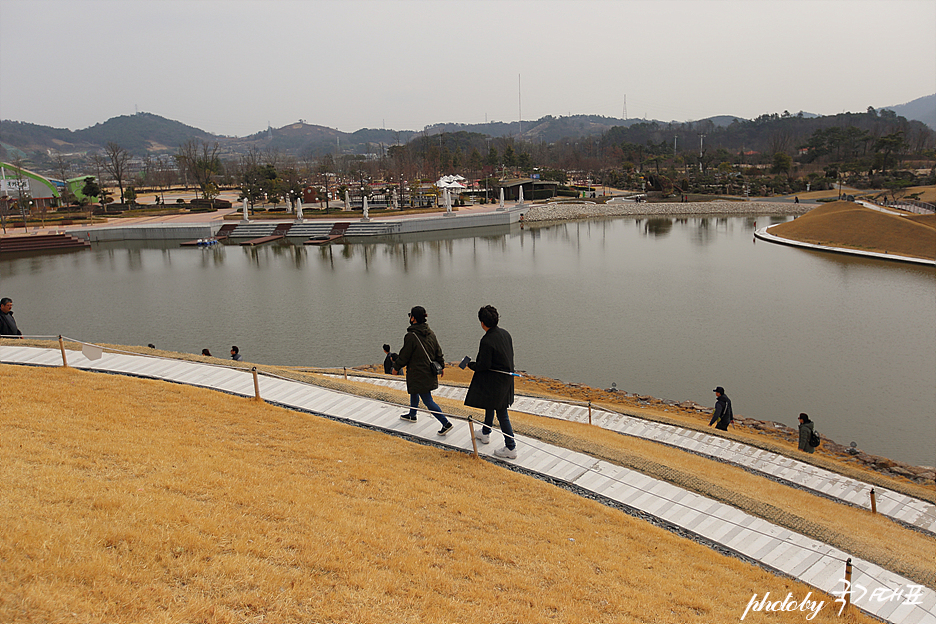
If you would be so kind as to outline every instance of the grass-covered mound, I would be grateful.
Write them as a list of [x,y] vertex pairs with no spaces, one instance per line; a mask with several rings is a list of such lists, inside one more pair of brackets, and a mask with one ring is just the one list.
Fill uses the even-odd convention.
[[817,208],[795,220],[771,228],[770,233],[776,236],[802,242],[936,260],[936,215],[897,216],[866,208],[856,203],[838,201]]
[[[0,365],[0,435],[4,456],[0,472],[0,622],[196,622],[211,624],[242,622],[566,622],[732,622],[739,617],[753,594],[820,599],[827,603],[814,622],[871,622],[864,614],[837,619],[829,597],[557,487],[459,453],[413,444],[401,439],[213,391],[162,382],[75,371]],[[776,614],[750,613],[745,622],[774,622]],[[874,532],[907,532],[895,525]]]

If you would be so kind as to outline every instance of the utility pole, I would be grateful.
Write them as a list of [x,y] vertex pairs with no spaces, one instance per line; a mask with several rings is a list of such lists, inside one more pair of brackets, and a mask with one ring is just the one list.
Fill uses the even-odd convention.
[[702,133],[699,134],[700,140],[700,157],[699,166],[700,174],[703,170],[702,164],[703,152],[703,140],[706,135]]

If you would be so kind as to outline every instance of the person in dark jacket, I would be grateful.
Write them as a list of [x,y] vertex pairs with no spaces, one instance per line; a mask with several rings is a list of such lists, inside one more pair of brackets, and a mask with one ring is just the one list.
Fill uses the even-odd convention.
[[798,449],[808,453],[813,453],[816,447],[812,446],[809,442],[814,431],[814,424],[806,413],[801,413],[798,418],[799,422],[799,436]]
[[726,395],[723,387],[719,386],[714,389],[717,398],[715,407],[712,418],[708,426],[711,426],[717,422],[716,429],[727,431],[729,425],[733,420],[733,413],[730,399]]
[[397,356],[397,353],[391,353],[391,349],[389,344],[384,344],[383,349],[385,353],[385,357],[383,365],[385,374],[393,374],[393,363]]
[[12,310],[13,302],[11,298],[5,297],[0,300],[0,335],[5,336],[22,336],[22,332],[18,329]]
[[507,331],[499,327],[499,314],[493,306],[488,305],[479,309],[478,318],[485,333],[481,340],[476,361],[468,362],[467,366],[474,372],[465,399],[465,405],[485,410],[484,426],[474,435],[484,444],[488,444],[495,414],[504,437],[505,447],[495,450],[494,455],[507,459],[517,459],[516,444],[507,409],[514,401],[514,353],[511,336]]
[[230,351],[231,355],[231,359],[235,361],[241,361],[242,357],[237,346],[232,346]]
[[406,367],[406,376],[407,390],[410,395],[410,411],[400,416],[402,420],[413,422],[417,420],[416,410],[421,400],[440,423],[442,428],[436,433],[443,437],[454,427],[432,398],[431,391],[438,388],[438,377],[431,363],[438,362],[443,368],[439,375],[444,374],[444,357],[438,341],[434,333],[427,324],[427,311],[421,306],[414,306],[408,316],[410,325],[404,337],[403,344],[393,364],[396,373]]

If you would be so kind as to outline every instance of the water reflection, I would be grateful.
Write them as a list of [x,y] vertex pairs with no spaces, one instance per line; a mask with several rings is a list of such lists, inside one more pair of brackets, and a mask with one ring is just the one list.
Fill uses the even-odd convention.
[[645,228],[645,234],[649,234],[658,237],[665,237],[670,233],[673,227],[673,220],[667,218],[655,217],[647,220]]
[[313,248],[298,241],[258,246],[179,247],[177,242],[96,243],[89,252],[0,259],[4,295],[16,298],[18,322],[28,331],[112,343],[146,344],[195,353],[206,347],[223,353],[237,343],[251,362],[333,366],[373,363],[380,345],[400,336],[402,312],[417,304],[426,306],[449,359],[475,353],[478,337],[476,311],[481,304],[496,304],[515,342],[519,367],[535,373],[607,388],[613,381],[626,391],[709,404],[714,385],[726,386],[739,414],[794,424],[800,410],[815,415],[820,430],[838,440],[855,440],[870,452],[931,464],[932,441],[920,439],[936,399],[936,306],[934,269],[749,242],[755,223],[788,220],[760,215],[723,218],[709,216],[621,218],[492,229],[477,234],[402,235]]

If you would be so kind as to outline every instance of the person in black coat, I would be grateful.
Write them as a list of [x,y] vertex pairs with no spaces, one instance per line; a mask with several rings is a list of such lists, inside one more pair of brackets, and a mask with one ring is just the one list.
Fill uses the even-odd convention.
[[730,400],[725,394],[724,387],[718,386],[714,391],[717,397],[716,403],[712,418],[710,421],[709,427],[717,422],[716,429],[727,431],[729,425],[733,419],[733,413]]
[[[393,368],[398,371],[406,367],[406,378],[407,390],[410,395],[410,411],[400,416],[402,420],[413,422],[417,420],[416,410],[420,399],[440,423],[442,427],[436,434],[444,436],[454,427],[432,398],[431,391],[438,388],[438,375],[444,375],[444,357],[438,341],[434,333],[427,324],[427,311],[421,306],[414,306],[408,316],[410,324],[405,335],[401,349],[394,361]],[[437,375],[433,366],[433,361],[442,365],[443,371]]]
[[505,447],[495,450],[494,455],[502,458],[513,459],[517,457],[515,440],[507,409],[514,402],[514,353],[511,336],[507,331],[499,327],[499,314],[493,306],[488,305],[479,309],[478,318],[485,333],[481,340],[476,361],[466,363],[474,373],[465,398],[465,405],[485,410],[484,427],[474,435],[484,444],[488,443],[495,415],[504,435]]

